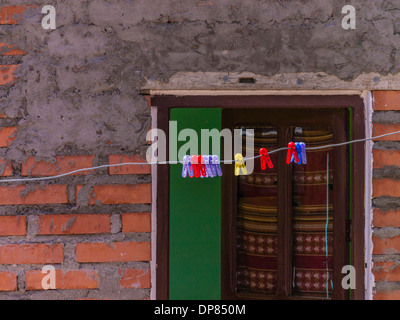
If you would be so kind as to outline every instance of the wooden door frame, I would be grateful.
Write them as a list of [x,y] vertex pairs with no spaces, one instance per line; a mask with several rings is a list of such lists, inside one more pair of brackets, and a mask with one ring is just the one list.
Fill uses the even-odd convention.
[[[352,122],[353,132],[353,139],[361,139],[365,137],[365,113],[363,100],[360,96],[346,95],[323,95],[307,96],[303,95],[281,96],[277,95],[231,96],[220,95],[222,96],[151,96],[151,106],[157,108],[157,127],[166,133],[168,151],[169,131],[169,116],[171,108],[303,108],[351,108],[353,112]],[[356,271],[356,288],[352,297],[357,300],[363,300],[365,288],[364,279],[365,269],[364,242],[365,244],[364,233],[365,218],[364,203],[365,168],[365,143],[354,143],[352,150],[353,160],[351,164],[353,176],[353,186],[359,186],[352,189],[352,228],[351,232],[352,240],[352,261]],[[163,300],[169,299],[169,185],[170,181],[169,172],[169,165],[162,164],[157,167],[157,190],[156,211],[157,227],[156,254],[156,299]],[[223,262],[225,257],[221,256]],[[168,152],[166,157],[168,161]]]

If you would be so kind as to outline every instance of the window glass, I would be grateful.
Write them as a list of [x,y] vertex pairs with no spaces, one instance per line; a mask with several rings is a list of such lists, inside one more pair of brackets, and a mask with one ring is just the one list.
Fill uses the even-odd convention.
[[[320,150],[307,150],[307,164],[292,164],[292,195],[293,199],[292,206],[292,245],[293,283],[292,291],[294,295],[323,297],[327,296],[326,287],[328,283],[329,297],[332,293],[333,269],[333,200],[333,158],[332,149],[322,149]],[[306,143],[307,147],[324,146],[333,142],[332,132],[329,128],[295,127],[293,131],[294,141]],[[329,153],[329,181],[327,174],[327,157]],[[329,198],[329,211],[327,216],[327,193]],[[326,247],[326,239],[328,244]]]
[[[276,154],[270,154],[271,159],[275,167],[267,170],[262,170],[258,158],[254,162],[254,170],[252,174],[238,176],[237,193],[237,291],[239,292],[275,293],[277,285],[277,168]],[[248,157],[259,154],[260,148],[264,147],[268,150],[273,150],[277,148],[277,130],[272,127],[253,127],[254,131],[254,149],[246,151],[246,143],[244,139],[250,137],[246,132],[246,127],[242,127],[242,153],[244,157]]]

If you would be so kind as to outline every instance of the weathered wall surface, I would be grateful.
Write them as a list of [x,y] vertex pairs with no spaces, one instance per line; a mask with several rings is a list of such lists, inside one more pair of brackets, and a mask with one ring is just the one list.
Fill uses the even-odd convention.
[[[351,2],[357,9],[357,30],[345,30],[341,28],[342,8],[346,1],[211,1],[161,1],[96,0],[92,1],[63,1],[29,2],[39,7],[26,7],[22,14],[14,17],[20,23],[1,26],[1,41],[25,51],[25,55],[1,56],[2,64],[17,65],[12,72],[19,79],[16,85],[1,87],[1,111],[10,117],[18,119],[19,133],[6,154],[9,158],[19,158],[27,155],[52,156],[67,151],[97,153],[99,149],[107,152],[114,151],[135,152],[143,147],[145,135],[149,126],[149,110],[146,102],[136,91],[148,80],[167,80],[177,71],[218,71],[229,72],[246,71],[266,75],[296,72],[323,72],[337,76],[341,79],[353,79],[362,73],[377,72],[383,75],[398,72],[400,63],[397,49],[400,44],[399,30],[400,6],[396,1],[365,1]],[[55,5],[57,12],[57,30],[46,31],[41,28],[41,7],[45,4]],[[1,0],[1,6],[29,3],[17,0],[9,1]]]
[[[144,76],[139,72],[147,67],[139,46],[119,40],[109,23],[90,22],[97,16],[97,11],[108,10],[106,6],[82,1],[45,3],[57,6],[58,28],[52,32],[41,28],[41,3],[18,3],[14,1],[1,1],[0,12],[0,73],[0,108],[2,116],[0,120],[0,163],[3,175],[9,177],[38,177],[58,174],[95,165],[143,161],[138,154],[143,154],[147,146],[145,138],[150,122],[148,102],[136,92]],[[150,295],[150,235],[151,183],[149,166],[113,168],[81,173],[51,181],[4,184],[0,186],[0,299],[148,299]],[[56,290],[43,290],[41,269],[46,264],[56,268]]]
[[[15,177],[51,175],[89,166],[126,161],[139,161],[147,147],[145,138],[151,122],[149,104],[137,91],[147,82],[166,81],[177,72],[249,72],[269,76],[282,73],[321,72],[349,81],[364,73],[398,74],[400,66],[400,5],[397,0],[387,1],[360,0],[350,2],[356,9],[357,24],[355,30],[343,30],[341,9],[348,1],[312,0],[282,1],[204,0],[182,1],[149,0],[38,1],[0,0],[0,115],[0,164],[4,176]],[[141,299],[149,297],[150,223],[150,169],[131,167],[98,171],[37,183],[17,183],[0,187],[0,283],[0,299],[39,298],[71,299],[82,298]],[[38,272],[44,264],[53,264],[58,270],[58,290],[40,291]],[[57,30],[43,30],[41,26],[41,6],[54,5],[57,11]],[[374,206],[396,216],[393,210],[398,204],[398,196],[388,199],[375,192]],[[383,109],[373,118],[377,124],[398,123],[398,111]],[[388,177],[397,179],[397,165],[375,169],[376,182]],[[397,266],[397,252],[375,251],[375,261],[391,261]],[[378,292],[398,288],[397,278],[387,280],[383,277],[377,287]],[[376,227],[376,235],[385,238],[390,231],[397,236],[399,224]],[[393,148],[395,157],[399,147],[396,141],[376,143],[376,154]]]

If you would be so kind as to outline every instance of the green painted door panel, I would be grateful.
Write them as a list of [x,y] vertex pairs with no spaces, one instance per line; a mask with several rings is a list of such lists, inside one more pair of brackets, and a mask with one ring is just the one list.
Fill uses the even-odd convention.
[[[170,238],[169,271],[169,297],[173,300],[187,299],[191,300],[206,299],[221,299],[221,293],[221,178],[182,178],[182,164],[171,164],[170,169]],[[200,137],[201,129],[215,129],[221,130],[221,108],[175,108],[170,111],[170,121],[177,121],[177,133],[186,128],[194,129],[198,135],[198,150],[200,155]],[[187,140],[178,143],[178,149],[190,140]],[[206,154],[212,154],[210,138],[210,151]]]

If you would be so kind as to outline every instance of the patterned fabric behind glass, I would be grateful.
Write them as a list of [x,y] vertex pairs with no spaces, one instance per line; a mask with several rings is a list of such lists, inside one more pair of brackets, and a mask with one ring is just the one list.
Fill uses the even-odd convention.
[[[331,149],[315,150],[307,151],[307,165],[292,165],[293,171],[293,213],[292,217],[293,227],[293,270],[294,274],[293,295],[326,297],[326,282],[327,278],[326,263],[328,263],[329,279],[332,280],[333,272],[332,268],[333,240],[333,213],[332,209],[333,190],[332,186],[333,180],[333,171],[329,170],[329,212],[328,235],[328,260],[326,256],[325,228],[326,224],[326,200],[327,178],[326,169],[327,155],[329,151],[329,167],[332,168],[333,158]],[[304,141],[308,147],[325,145],[332,143],[332,134],[330,130],[315,130],[304,128],[295,128],[294,135],[294,141]],[[329,281],[328,288],[330,293],[332,292],[331,281]]]
[[[271,159],[274,165],[274,169],[261,170],[259,158],[254,160],[254,172],[250,175],[243,175],[239,176],[238,184],[237,237],[238,260],[237,265],[237,286],[239,292],[247,291],[265,293],[273,293],[276,291],[277,277],[277,167],[276,154],[272,154]],[[251,127],[254,131],[254,150],[245,150],[246,143],[244,138],[242,142],[243,150],[243,156],[259,155],[259,148],[265,147],[269,150],[274,150],[277,146],[277,133],[275,129],[270,127]],[[246,136],[244,129],[242,137]]]

